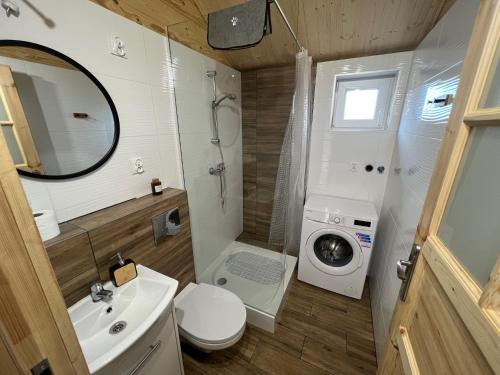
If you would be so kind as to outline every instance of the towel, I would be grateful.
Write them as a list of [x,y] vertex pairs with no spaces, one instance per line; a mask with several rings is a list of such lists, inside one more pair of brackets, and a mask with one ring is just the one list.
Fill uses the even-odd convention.
[[271,34],[272,30],[270,12],[270,4],[268,0],[251,0],[242,4],[208,14],[208,26],[207,37],[209,45],[214,49],[225,50],[232,50],[249,48],[254,46],[261,42],[265,35]]

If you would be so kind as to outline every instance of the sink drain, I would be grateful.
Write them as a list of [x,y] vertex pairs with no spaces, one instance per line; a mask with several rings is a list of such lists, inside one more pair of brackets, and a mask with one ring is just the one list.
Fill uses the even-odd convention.
[[222,277],[218,279],[217,282],[218,285],[225,285],[227,283],[227,279],[223,277]]
[[125,321],[118,321],[111,326],[109,330],[109,333],[113,335],[117,334],[124,330],[126,328],[127,324]]

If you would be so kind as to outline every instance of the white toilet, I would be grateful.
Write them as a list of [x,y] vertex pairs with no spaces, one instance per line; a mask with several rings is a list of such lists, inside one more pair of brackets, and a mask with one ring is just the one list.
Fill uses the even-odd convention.
[[190,283],[181,291],[174,301],[179,332],[182,337],[193,345],[205,351],[220,350],[231,346],[238,342],[245,330],[246,320],[246,309],[244,304],[237,295],[223,288],[203,283],[199,284]]

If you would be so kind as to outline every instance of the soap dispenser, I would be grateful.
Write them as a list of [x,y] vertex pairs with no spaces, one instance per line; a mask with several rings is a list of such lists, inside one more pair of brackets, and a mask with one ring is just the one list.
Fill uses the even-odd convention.
[[123,259],[120,252],[111,258],[118,257],[118,262],[110,267],[110,277],[113,283],[117,288],[124,284],[137,277],[137,271],[136,267],[135,262],[130,259]]

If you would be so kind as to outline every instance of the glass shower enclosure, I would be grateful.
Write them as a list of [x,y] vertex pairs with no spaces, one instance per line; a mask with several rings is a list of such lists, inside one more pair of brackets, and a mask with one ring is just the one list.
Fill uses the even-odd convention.
[[170,83],[174,87],[177,113],[185,187],[188,193],[192,238],[197,282],[213,284],[232,291],[240,297],[247,307],[247,321],[270,331],[274,331],[274,322],[296,263],[295,257],[237,241],[243,230],[243,178],[241,88],[241,73],[171,40],[167,66]]

